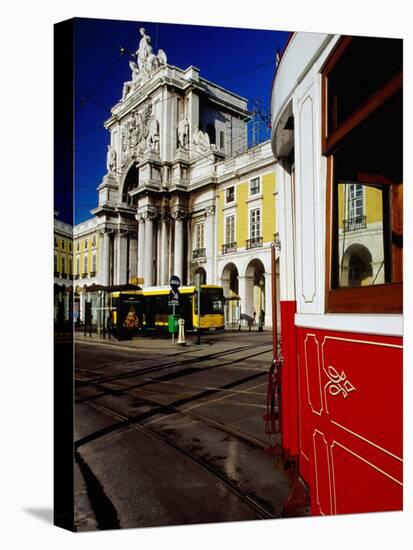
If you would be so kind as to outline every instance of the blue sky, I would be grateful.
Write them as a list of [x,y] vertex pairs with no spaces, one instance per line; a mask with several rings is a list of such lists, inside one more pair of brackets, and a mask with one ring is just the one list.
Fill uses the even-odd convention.
[[[200,69],[201,76],[250,100],[260,98],[262,107],[269,111],[272,80],[274,75],[276,49],[282,50],[288,38],[288,32],[145,22],[141,21],[121,21],[90,19],[76,19],[75,34],[75,224],[91,217],[90,210],[97,205],[97,187],[106,171],[106,154],[109,135],[102,124],[110,115],[110,109],[121,97],[123,82],[130,79],[129,55],[120,55],[120,46],[135,52],[139,41],[139,27],[144,26],[151,38],[155,51],[161,48],[166,52],[168,63],[184,69],[191,65]],[[57,208],[60,212],[59,219],[69,222],[60,196],[56,195]]]

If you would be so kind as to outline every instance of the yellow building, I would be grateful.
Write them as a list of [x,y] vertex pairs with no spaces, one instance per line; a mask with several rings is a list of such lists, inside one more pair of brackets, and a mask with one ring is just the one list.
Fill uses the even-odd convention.
[[224,293],[227,298],[227,325],[238,325],[240,317],[248,322],[251,318],[257,325],[260,321],[271,326],[272,318],[271,273],[271,246],[277,239],[276,208],[277,194],[274,161],[269,141],[260,144],[242,154],[222,162],[217,167],[218,186],[216,203],[217,207],[216,237],[217,276],[224,289]]
[[73,318],[76,323],[84,320],[84,304],[87,299],[93,300],[93,296],[87,296],[86,287],[98,281],[99,251],[99,235],[96,228],[96,218],[92,218],[74,227],[59,220],[54,220],[54,268],[55,298],[55,320],[59,315],[67,321]]
[[365,286],[375,284],[381,284],[385,282],[385,267],[384,263],[385,253],[383,209],[383,189],[354,182],[340,182],[338,186],[338,254],[339,278],[338,285],[343,286]]

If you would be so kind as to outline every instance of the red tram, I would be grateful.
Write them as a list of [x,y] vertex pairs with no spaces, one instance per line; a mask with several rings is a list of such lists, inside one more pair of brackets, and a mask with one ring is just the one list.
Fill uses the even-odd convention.
[[299,477],[308,489],[312,514],[321,515],[396,510],[402,509],[403,470],[402,415],[402,268],[403,245],[402,222],[402,65],[402,40],[305,33],[295,33],[290,38],[277,69],[272,92],[272,148],[277,161],[280,290],[278,298],[281,312],[280,426],[283,455],[295,461]]

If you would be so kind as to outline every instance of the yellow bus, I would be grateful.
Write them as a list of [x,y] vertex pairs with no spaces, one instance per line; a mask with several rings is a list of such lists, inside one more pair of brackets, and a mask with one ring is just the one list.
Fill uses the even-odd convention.
[[[117,291],[110,294],[110,304],[112,325],[111,329],[114,335],[120,339],[129,338],[139,331],[161,329],[168,329],[168,315],[172,314],[172,308],[169,304],[171,288],[166,286],[159,287],[150,287],[140,290]],[[184,286],[179,288],[179,305],[174,312],[185,320],[185,330],[197,330],[199,326],[201,330],[224,329],[224,303],[223,288],[215,285],[201,285],[200,310],[200,326],[198,313],[197,294],[195,286]]]

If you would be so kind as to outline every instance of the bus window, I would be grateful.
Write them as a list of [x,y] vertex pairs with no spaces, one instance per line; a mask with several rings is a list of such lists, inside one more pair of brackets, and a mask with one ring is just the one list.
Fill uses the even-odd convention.
[[[224,309],[223,298],[223,290],[221,289],[206,288],[201,290],[201,315],[212,314],[223,314]],[[195,293],[195,314],[198,314],[197,307],[197,293]]]

